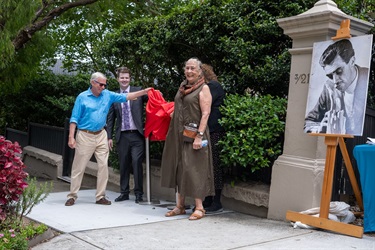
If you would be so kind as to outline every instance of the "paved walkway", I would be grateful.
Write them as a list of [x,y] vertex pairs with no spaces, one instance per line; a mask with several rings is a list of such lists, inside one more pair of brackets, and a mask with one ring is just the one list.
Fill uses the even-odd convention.
[[[95,205],[95,189],[84,189],[79,192],[79,198],[74,206],[70,207],[64,206],[69,188],[69,184],[57,182],[54,190],[43,203],[37,205],[27,217],[43,223],[63,233],[48,241],[31,248],[36,250],[67,249],[155,249],[305,249],[375,249],[375,238],[365,234],[362,239],[320,230],[302,229],[294,229],[289,222],[269,220],[226,210],[220,214],[210,215],[198,221],[188,221],[191,210],[187,210],[187,215],[172,217],[168,218],[164,216],[168,202],[162,200],[160,205],[140,205],[134,203],[134,196],[130,196],[130,200],[117,203],[113,202],[111,206]],[[112,202],[117,197],[118,193],[108,190],[107,195]]]

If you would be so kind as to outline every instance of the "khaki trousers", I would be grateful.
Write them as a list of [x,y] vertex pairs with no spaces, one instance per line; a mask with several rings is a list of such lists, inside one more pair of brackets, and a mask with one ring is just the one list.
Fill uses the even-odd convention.
[[70,198],[77,199],[77,194],[80,189],[86,166],[93,154],[95,155],[97,161],[98,169],[97,176],[97,180],[96,201],[100,200],[101,198],[105,197],[105,193],[108,180],[108,161],[109,151],[107,134],[104,128],[102,132],[97,135],[91,134],[78,130],[76,136],[76,143],[75,154],[72,166],[71,177],[70,193],[68,195],[68,199]]

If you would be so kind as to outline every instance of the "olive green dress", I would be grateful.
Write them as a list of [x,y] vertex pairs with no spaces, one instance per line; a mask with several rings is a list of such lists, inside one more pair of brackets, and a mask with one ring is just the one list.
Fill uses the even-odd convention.
[[207,146],[197,150],[193,149],[193,142],[184,142],[183,137],[183,133],[184,125],[190,123],[195,123],[199,125],[202,114],[200,109],[199,98],[199,94],[204,84],[183,98],[182,99],[179,90],[175,97],[173,117],[170,124],[164,147],[161,168],[161,186],[171,188],[178,188],[178,192],[182,195],[194,198],[199,198],[203,199],[207,196],[211,196],[215,194],[214,187],[213,170],[210,139],[208,125],[205,129],[202,141],[206,138],[209,142]]

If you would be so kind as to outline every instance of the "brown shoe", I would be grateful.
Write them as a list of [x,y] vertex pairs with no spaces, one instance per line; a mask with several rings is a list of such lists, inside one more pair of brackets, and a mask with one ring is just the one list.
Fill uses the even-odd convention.
[[99,199],[101,200],[96,201],[96,204],[107,205],[111,205],[111,201],[110,201],[103,197],[104,198]]
[[186,206],[177,206],[172,210],[170,211],[165,214],[166,217],[170,217],[179,215],[183,215],[186,214],[185,207]]
[[65,206],[70,206],[74,205],[75,201],[73,198],[70,198],[66,201]]
[[195,209],[195,210],[191,216],[190,215],[189,220],[198,220],[204,217],[206,212],[204,209]]

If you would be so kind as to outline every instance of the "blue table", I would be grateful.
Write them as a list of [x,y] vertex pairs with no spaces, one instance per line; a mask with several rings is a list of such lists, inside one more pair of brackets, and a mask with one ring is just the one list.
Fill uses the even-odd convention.
[[364,211],[364,232],[367,233],[371,232],[375,232],[375,145],[364,144],[355,146],[353,154],[357,162],[362,190]]

